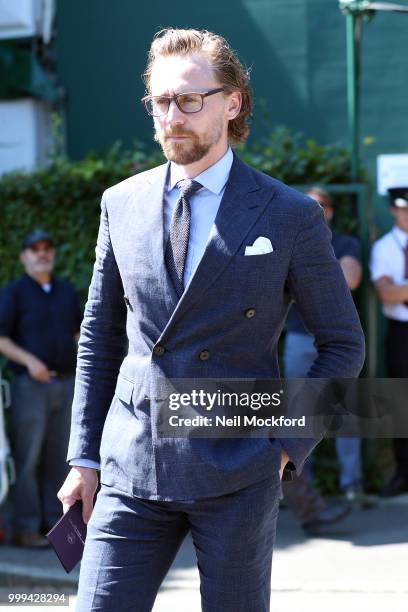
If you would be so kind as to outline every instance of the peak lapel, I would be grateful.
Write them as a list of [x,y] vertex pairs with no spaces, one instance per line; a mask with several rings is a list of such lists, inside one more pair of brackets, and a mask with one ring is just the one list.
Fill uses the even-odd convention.
[[178,297],[170,277],[168,274],[164,259],[163,203],[165,186],[169,167],[169,162],[159,167],[150,175],[149,179],[136,195],[138,201],[144,204],[142,211],[143,217],[140,227],[143,234],[139,243],[144,245],[145,250],[144,254],[148,254],[148,260],[147,264],[150,269],[150,276],[156,280],[164,297],[167,309],[166,318],[166,322],[170,317],[178,301]]
[[234,160],[227,185],[202,258],[190,282],[177,305],[161,336],[161,340],[174,322],[180,318],[184,312],[201,298],[230,262],[237,251],[268,203],[275,196],[272,189],[263,187],[257,183],[255,176],[251,169],[234,154]]

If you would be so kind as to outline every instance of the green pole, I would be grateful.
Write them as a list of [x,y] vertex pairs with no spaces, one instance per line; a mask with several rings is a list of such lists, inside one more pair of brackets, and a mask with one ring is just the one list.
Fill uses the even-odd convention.
[[351,182],[358,182],[359,152],[359,91],[360,69],[360,44],[361,16],[357,15],[353,12],[349,12],[346,16],[347,48],[347,88],[348,110],[348,119],[351,143]]
[[[362,14],[356,11],[348,11],[346,15],[347,57],[347,98],[348,120],[351,148],[351,183],[359,183],[360,133],[360,49]],[[358,217],[358,234],[363,247],[363,279],[359,291],[360,312],[363,325],[367,332],[367,361],[364,369],[365,375],[375,375],[375,357],[374,353],[376,342],[376,324],[373,320],[373,306],[375,309],[374,297],[371,293],[367,271],[368,267],[369,240],[368,231],[371,192],[365,189],[364,194],[360,193],[358,198],[353,200]]]

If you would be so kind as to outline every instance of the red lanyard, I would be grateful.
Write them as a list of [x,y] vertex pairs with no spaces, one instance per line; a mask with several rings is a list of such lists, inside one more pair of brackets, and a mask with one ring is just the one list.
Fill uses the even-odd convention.
[[395,241],[402,251],[402,252],[404,256],[404,278],[408,280],[408,240],[405,246],[405,247],[401,244],[395,233],[396,232],[392,232],[393,237]]

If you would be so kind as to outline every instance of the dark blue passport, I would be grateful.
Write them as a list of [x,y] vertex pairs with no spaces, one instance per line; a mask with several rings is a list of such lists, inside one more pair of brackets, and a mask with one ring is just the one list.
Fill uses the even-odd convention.
[[54,549],[64,569],[68,573],[75,567],[82,557],[86,534],[87,527],[82,518],[82,501],[77,501],[58,521],[46,535]]

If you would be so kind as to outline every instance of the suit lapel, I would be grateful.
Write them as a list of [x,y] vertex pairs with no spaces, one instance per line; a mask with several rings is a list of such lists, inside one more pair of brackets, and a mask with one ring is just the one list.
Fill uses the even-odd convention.
[[164,192],[169,165],[169,162],[155,169],[158,172],[152,172],[146,182],[136,195],[136,201],[146,203],[142,210],[143,218],[142,223],[138,224],[142,233],[139,244],[144,245],[144,254],[149,256],[144,258],[145,263],[150,269],[151,278],[156,279],[162,291],[167,310],[166,322],[170,318],[179,299],[166,267],[164,257],[163,201]]
[[[274,194],[270,187],[266,188],[259,185],[252,170],[234,154],[234,160],[232,165],[229,179],[202,258],[190,282],[175,308],[160,337],[161,341],[171,326],[192,306],[201,299],[229,263]],[[170,278],[166,278],[171,285]]]

